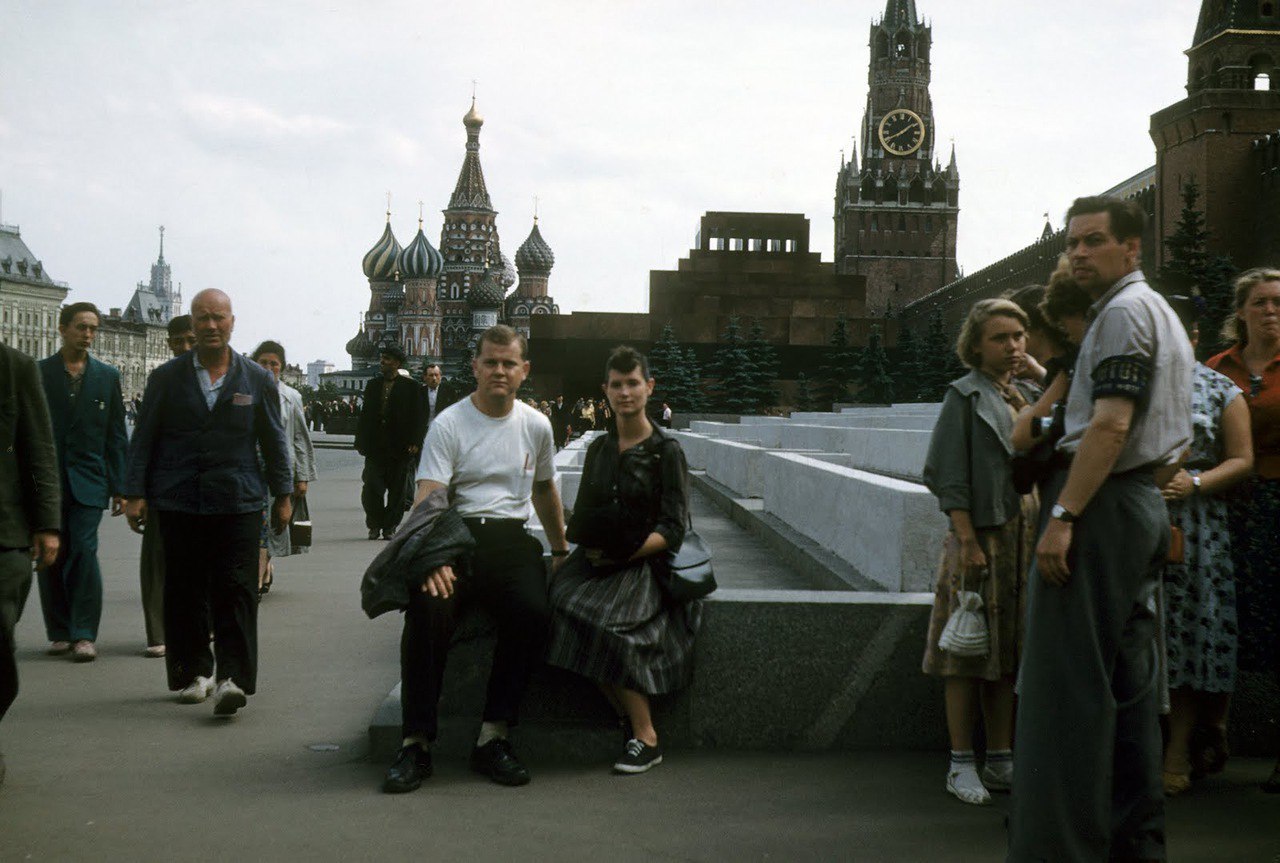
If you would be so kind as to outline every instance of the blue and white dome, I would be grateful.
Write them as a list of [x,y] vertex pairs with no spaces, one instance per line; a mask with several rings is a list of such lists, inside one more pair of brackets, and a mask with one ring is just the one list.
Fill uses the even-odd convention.
[[419,231],[411,243],[401,252],[398,265],[401,276],[404,280],[437,278],[443,271],[443,258],[440,252],[428,241],[420,225]]

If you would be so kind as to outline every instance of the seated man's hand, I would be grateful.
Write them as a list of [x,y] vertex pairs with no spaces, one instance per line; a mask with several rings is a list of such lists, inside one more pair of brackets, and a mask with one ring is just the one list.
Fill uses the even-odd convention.
[[443,598],[447,599],[453,595],[456,576],[451,566],[444,565],[434,569],[425,580],[422,586],[422,592],[428,593],[433,597]]

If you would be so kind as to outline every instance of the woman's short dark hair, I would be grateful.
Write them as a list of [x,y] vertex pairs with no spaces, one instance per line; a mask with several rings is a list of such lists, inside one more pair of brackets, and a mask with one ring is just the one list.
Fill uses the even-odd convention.
[[627,374],[639,368],[642,378],[646,380],[651,376],[647,359],[644,354],[629,346],[617,346],[610,354],[605,364],[604,375],[606,381],[610,371],[615,371],[623,374]]
[[97,306],[90,302],[81,301],[70,304],[62,308],[59,318],[59,326],[64,327],[69,326],[72,322],[77,314],[84,312],[90,312],[94,314],[100,325],[102,316]]
[[278,356],[283,367],[286,363],[286,358],[285,351],[282,345],[275,341],[267,340],[258,345],[251,355],[252,360],[257,362],[262,355],[267,354],[274,354]]

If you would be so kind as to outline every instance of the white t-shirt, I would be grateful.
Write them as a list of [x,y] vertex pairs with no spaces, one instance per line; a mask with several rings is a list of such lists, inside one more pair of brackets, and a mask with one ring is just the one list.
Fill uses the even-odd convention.
[[534,481],[553,480],[556,474],[554,462],[555,449],[551,424],[545,415],[517,400],[506,417],[494,418],[483,414],[468,397],[444,410],[429,427],[416,480],[432,481],[453,487],[453,505],[461,516],[504,518],[527,520],[531,513],[531,494]]

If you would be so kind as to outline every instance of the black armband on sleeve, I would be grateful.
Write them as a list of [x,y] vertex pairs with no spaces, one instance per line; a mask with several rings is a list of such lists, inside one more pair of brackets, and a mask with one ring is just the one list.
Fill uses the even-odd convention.
[[1149,359],[1136,356],[1113,356],[1105,359],[1094,369],[1091,377],[1093,386],[1092,393],[1094,400],[1104,397],[1122,396],[1137,401],[1143,401],[1149,392],[1152,373],[1152,365]]

